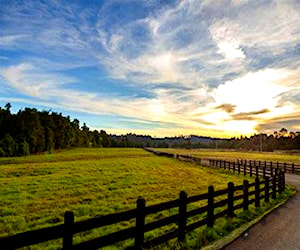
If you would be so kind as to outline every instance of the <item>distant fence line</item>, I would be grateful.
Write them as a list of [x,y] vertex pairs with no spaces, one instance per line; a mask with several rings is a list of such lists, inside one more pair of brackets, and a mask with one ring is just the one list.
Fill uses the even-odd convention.
[[234,171],[240,169],[240,171],[244,173],[249,173],[252,177],[252,174],[257,168],[259,175],[264,175],[263,172],[264,171],[268,174],[273,175],[274,172],[281,170],[288,173],[296,174],[300,174],[300,164],[274,162],[270,161],[252,160],[238,159],[235,161],[221,160],[217,159],[205,158],[196,157],[188,155],[171,153],[163,152],[154,150],[147,148],[143,148],[147,151],[155,154],[159,156],[163,156],[171,158],[175,158],[180,160],[193,162],[213,167],[222,167],[228,170]]
[[[251,183],[244,179],[243,185],[236,186],[231,182],[228,183],[228,188],[215,191],[214,186],[209,186],[207,193],[192,196],[188,196],[186,192],[181,191],[178,199],[149,206],[146,206],[146,202],[143,198],[139,198],[136,203],[136,208],[126,211],[94,218],[83,221],[74,222],[74,216],[73,212],[67,211],[64,216],[64,224],[17,234],[12,236],[0,238],[0,246],[4,249],[14,249],[40,243],[51,240],[63,238],[63,250],[78,249],[96,249],[114,244],[129,239],[134,239],[134,249],[146,249],[157,246],[170,240],[177,238],[179,242],[183,242],[188,232],[205,225],[209,227],[213,227],[215,220],[224,216],[235,217],[235,211],[239,209],[246,211],[249,209],[249,205],[254,203],[255,207],[260,207],[262,199],[268,203],[272,199],[276,199],[277,195],[282,193],[285,188],[285,175],[283,171],[276,169],[272,175],[271,172],[265,172],[264,179],[255,178],[255,182]],[[135,218],[135,226],[134,226],[93,239],[76,244],[73,244],[73,235],[79,233],[130,220]],[[172,209],[177,208],[178,213],[145,224],[146,216],[159,212]],[[145,233],[171,224],[175,225],[175,229],[169,231],[155,238],[148,240],[145,239]],[[241,167],[235,168],[236,164],[222,162],[222,161],[211,160],[210,164],[217,167],[224,167],[228,170],[237,171],[241,171]],[[200,201],[206,201],[206,205],[200,206],[191,210],[187,210],[187,205]],[[251,174],[251,170],[246,167],[245,173]],[[196,220],[195,216],[205,216],[204,218]],[[188,223],[188,219],[194,217],[194,221]],[[216,211],[215,208],[225,208],[221,211]],[[218,200],[214,199],[218,196]]]

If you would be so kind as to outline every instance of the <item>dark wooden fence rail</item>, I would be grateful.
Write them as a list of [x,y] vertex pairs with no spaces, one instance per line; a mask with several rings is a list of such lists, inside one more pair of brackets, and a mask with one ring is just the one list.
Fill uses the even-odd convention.
[[[188,196],[184,191],[180,192],[178,199],[154,205],[148,206],[143,198],[138,198],[136,208],[128,211],[98,217],[83,221],[74,222],[74,214],[68,211],[65,213],[64,224],[47,228],[22,233],[7,237],[0,238],[0,249],[14,249],[39,243],[54,239],[63,238],[63,249],[96,249],[107,246],[129,239],[134,239],[133,249],[150,248],[175,238],[180,242],[185,241],[186,233],[204,225],[209,227],[213,227],[215,220],[223,216],[234,217],[235,211],[239,209],[248,210],[250,204],[254,203],[255,207],[260,207],[261,201],[269,202],[270,198],[275,199],[285,188],[285,177],[283,171],[277,171],[273,176],[265,176],[264,180],[256,178],[254,183],[250,183],[245,179],[243,185],[236,186],[231,182],[228,183],[228,188],[215,191],[213,186],[208,186],[208,192],[203,194],[192,196]],[[73,245],[72,240],[74,234],[129,220],[135,219],[135,226],[112,233],[87,241]],[[162,211],[171,209],[178,208],[178,213],[149,223],[145,224],[145,220],[146,216]],[[156,238],[145,241],[145,233],[170,224],[174,224],[174,229]],[[199,206],[191,210],[187,210],[188,204],[203,201],[206,205]],[[196,220],[187,223],[188,219],[192,217]],[[220,207],[222,211],[215,210]],[[202,219],[195,218],[200,215]]]

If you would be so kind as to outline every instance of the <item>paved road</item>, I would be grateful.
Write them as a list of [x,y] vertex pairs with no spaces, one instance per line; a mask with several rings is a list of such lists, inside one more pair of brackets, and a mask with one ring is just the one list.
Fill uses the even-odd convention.
[[286,182],[287,182],[293,185],[297,188],[297,192],[295,196],[289,200],[286,204],[275,210],[243,235],[228,246],[223,249],[228,250],[257,250],[255,249],[264,250],[300,250],[300,175],[296,175],[286,174]]

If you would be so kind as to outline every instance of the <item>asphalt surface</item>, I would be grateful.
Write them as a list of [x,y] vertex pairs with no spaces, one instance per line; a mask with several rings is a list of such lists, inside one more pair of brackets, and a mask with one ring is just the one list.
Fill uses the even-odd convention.
[[286,203],[282,206],[276,209],[262,220],[251,228],[236,240],[223,249],[228,250],[257,250],[255,249],[264,250],[300,250],[300,175],[296,175],[286,174],[286,181],[296,187],[297,191],[296,195],[293,197]]

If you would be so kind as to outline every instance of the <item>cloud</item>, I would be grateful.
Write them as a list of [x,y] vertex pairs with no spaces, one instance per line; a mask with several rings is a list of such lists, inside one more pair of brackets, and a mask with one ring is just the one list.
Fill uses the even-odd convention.
[[156,91],[157,95],[155,98],[133,97],[129,99],[126,97],[112,98],[104,94],[75,90],[69,87],[69,82],[78,82],[73,78],[69,78],[57,73],[50,74],[39,70],[37,66],[27,63],[23,63],[18,65],[8,67],[0,71],[0,74],[4,81],[1,86],[8,88],[12,94],[12,92],[20,94],[25,97],[18,101],[24,102],[28,98],[32,98],[27,101],[29,103],[39,103],[46,106],[59,107],[68,110],[100,115],[107,114],[114,114],[123,117],[128,117],[129,120],[153,123],[160,123],[161,125],[172,124],[172,128],[179,127],[188,129],[194,126],[198,126],[198,123],[193,121],[190,117],[191,113],[187,112],[184,114],[181,113],[191,107],[189,99],[186,103],[179,106],[174,102],[180,98],[197,98],[197,93],[192,91],[185,93],[187,96],[182,96],[179,91],[158,89]]
[[228,104],[222,104],[218,106],[217,105],[216,109],[222,109],[226,111],[227,113],[231,113],[234,112],[234,111],[236,107],[236,105]]
[[0,37],[0,46],[2,47],[6,47],[6,46],[10,47],[17,43],[19,39],[20,40],[22,40],[27,36],[25,35],[20,34],[18,35],[8,35]]
[[262,109],[262,110],[250,112],[244,112],[232,115],[231,117],[236,120],[253,120],[257,118],[255,116],[268,113],[271,111],[268,109]]
[[[0,87],[4,89],[25,95],[27,100],[56,105],[66,109],[94,114],[113,114],[135,120],[165,125],[172,124],[180,131],[218,131],[227,130],[230,135],[241,129],[250,132],[255,131],[255,126],[290,113],[299,114],[299,48],[300,40],[299,15],[300,7],[297,1],[240,1],[194,0],[168,1],[164,4],[158,4],[162,1],[121,1],[113,0],[83,5],[76,2],[66,4],[59,1],[31,1],[6,3],[0,13],[0,44],[8,51],[12,51],[17,54],[0,66]],[[83,67],[97,66],[103,77],[91,83]],[[103,79],[108,79],[121,87],[113,93],[108,93],[102,85],[107,84]],[[131,87],[136,91],[129,94],[122,92],[122,85]],[[76,74],[68,73],[70,69],[84,72],[80,80]],[[150,93],[146,96],[139,95],[138,89]]]
[[26,95],[34,97],[38,97],[42,94],[49,93],[57,88],[62,85],[75,81],[73,78],[60,75],[51,74],[47,73],[41,73],[32,65],[28,63],[23,63],[16,66],[11,66],[7,68],[0,70],[0,73],[5,80],[5,81],[9,82],[9,87]]
[[279,95],[283,93],[287,92],[291,89],[287,86],[283,86],[281,82],[285,80],[290,74],[296,74],[296,72],[291,73],[283,69],[267,69],[256,72],[251,72],[239,78],[237,78],[232,81],[228,81],[223,84],[221,84],[213,91],[212,95],[215,99],[216,105],[221,105],[225,103],[230,103],[236,107],[236,112],[251,112],[256,110],[269,109],[271,110],[275,108],[279,100]]
[[219,48],[218,53],[223,54],[226,59],[228,60],[237,59],[239,58],[244,59],[245,55],[240,46],[241,45],[241,41],[239,41],[235,31],[239,29],[238,24],[233,21],[225,20],[219,20],[221,21],[217,21],[210,26],[209,30],[212,38],[215,42],[216,43],[218,48]]

